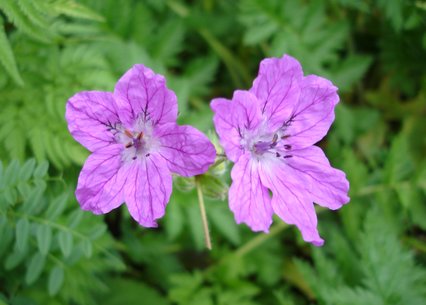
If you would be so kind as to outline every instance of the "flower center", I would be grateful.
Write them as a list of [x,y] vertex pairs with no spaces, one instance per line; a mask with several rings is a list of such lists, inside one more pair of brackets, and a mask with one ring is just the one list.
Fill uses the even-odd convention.
[[288,138],[288,135],[279,136],[276,132],[269,140],[264,138],[261,140],[256,140],[252,142],[250,149],[255,156],[260,157],[266,154],[273,155],[278,158],[289,158],[293,156],[287,153],[292,147],[288,144],[284,144],[284,139]]
[[128,161],[135,160],[139,158],[144,158],[149,157],[151,152],[157,147],[158,142],[153,136],[153,128],[149,121],[146,121],[141,119],[137,119],[132,128],[126,128],[120,125],[115,127],[115,138],[116,142],[121,144],[124,146],[124,150],[122,152],[122,161]]

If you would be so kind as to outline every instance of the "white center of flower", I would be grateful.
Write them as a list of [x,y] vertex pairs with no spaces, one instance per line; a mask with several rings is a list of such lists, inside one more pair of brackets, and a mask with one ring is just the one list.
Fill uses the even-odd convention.
[[122,153],[122,157],[123,161],[128,161],[135,160],[139,158],[144,158],[149,157],[151,153],[157,149],[159,143],[157,139],[153,135],[153,127],[150,121],[146,121],[140,118],[135,121],[135,122],[131,129],[129,128],[125,128],[122,126],[117,126],[116,129],[115,138],[117,142],[123,144],[124,148]]
[[279,158],[290,158],[293,156],[288,153],[292,149],[291,145],[285,143],[290,136],[285,134],[283,130],[279,130],[275,133],[268,132],[267,129],[261,126],[256,130],[251,131],[245,130],[242,135],[241,145],[247,150],[251,152],[253,156],[259,159],[265,156],[273,156]]

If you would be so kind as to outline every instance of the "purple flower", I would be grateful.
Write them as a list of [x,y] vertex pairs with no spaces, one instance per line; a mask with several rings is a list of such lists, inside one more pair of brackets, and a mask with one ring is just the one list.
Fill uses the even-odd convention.
[[157,227],[156,220],[163,216],[172,191],[172,172],[184,176],[192,176],[204,173],[215,160],[215,148],[204,134],[190,126],[177,126],[176,121],[178,112],[176,94],[167,88],[164,77],[155,73],[150,69],[142,65],[135,65],[118,81],[113,92],[88,91],[78,93],[69,99],[66,108],[66,117],[71,135],[92,153],[85,163],[78,180],[76,196],[82,208],[97,214],[107,213],[125,202],[132,217],[141,225],[147,227]]
[[274,212],[287,223],[296,225],[300,230],[305,241],[321,246],[324,242],[317,231],[317,219],[313,203],[335,210],[349,201],[348,193],[349,185],[343,172],[332,167],[321,149],[313,145],[325,136],[334,119],[334,108],[339,101],[336,88],[330,81],[314,75],[304,76],[299,61],[286,55],[281,58],[269,58],[261,61],[259,74],[249,91],[235,91],[231,101],[221,98],[212,100],[211,107],[215,113],[213,120],[222,145],[229,159],[235,163],[231,173],[232,183],[229,192],[229,205],[235,216],[237,223],[245,223],[254,231],[268,232]]

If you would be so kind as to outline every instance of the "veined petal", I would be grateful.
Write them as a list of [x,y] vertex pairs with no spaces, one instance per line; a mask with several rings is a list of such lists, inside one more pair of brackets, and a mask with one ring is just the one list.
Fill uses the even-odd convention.
[[311,197],[314,202],[320,205],[334,210],[349,202],[348,192],[349,190],[349,183],[344,172],[334,168],[330,164],[322,149],[316,146],[312,146],[301,150],[295,150],[291,152],[293,157],[288,160],[288,166],[299,172],[310,180],[312,186],[311,193]]
[[337,93],[337,88],[329,81],[323,78],[313,75],[311,75],[304,78],[302,85],[302,89],[299,103],[295,109],[291,117],[290,124],[285,133],[289,135],[288,141],[293,147],[302,148],[308,147],[320,141],[327,133],[334,119],[334,108],[339,101],[339,97]]
[[167,164],[171,172],[187,177],[201,174],[207,171],[210,165],[214,163],[216,156],[216,151],[213,145],[207,137],[201,132],[191,126],[181,126],[171,123],[157,127],[156,133],[159,138],[161,144],[158,152],[167,162]]
[[85,91],[76,94],[69,99],[66,106],[66,112],[65,116],[68,123],[69,130],[73,137],[81,144],[91,151],[94,151],[100,148],[114,143],[114,135],[110,130],[115,124],[120,122],[112,93],[96,91]]
[[115,144],[106,147],[91,154],[86,161],[79,176],[76,192],[76,197],[82,208],[82,209],[91,211],[95,214],[102,214],[107,213],[121,205],[124,201],[124,187],[128,179],[128,168],[124,167],[121,160],[122,145]]
[[130,125],[138,118],[151,121],[153,125],[175,122],[177,118],[177,98],[174,92],[166,87],[166,83],[165,79],[162,75],[156,74],[150,69],[140,64],[135,65],[122,76],[117,83],[114,90],[114,95],[117,101],[119,111],[128,109],[130,104],[131,113],[130,120],[124,121],[126,125]]
[[151,154],[150,156],[141,160],[136,160],[130,163],[129,178],[129,183],[126,184],[124,189],[125,201],[131,216],[141,225],[145,227],[157,227],[156,219],[160,218],[164,215],[166,206],[169,200],[172,189],[172,177],[165,160],[156,154]]
[[241,156],[234,166],[231,172],[231,176],[233,181],[229,191],[229,202],[230,208],[233,212],[237,223],[245,223],[254,231],[261,231],[268,232],[272,221],[272,213],[271,200],[267,189],[262,184],[259,175],[259,165],[257,160],[250,160],[250,153],[246,153]]
[[303,77],[303,73],[301,65],[297,60],[290,56],[285,55],[281,58],[265,58],[260,64],[259,72],[257,77],[254,81],[250,92],[256,95],[260,103],[260,109],[267,119],[269,128],[273,131],[279,128],[291,115],[298,102],[300,94],[300,83]]
[[215,114],[213,120],[217,134],[219,135],[221,145],[224,147],[227,157],[235,163],[244,151],[241,145],[241,141],[244,133],[256,129],[262,121],[262,116],[257,99],[254,95],[247,91],[236,90],[234,94],[232,101],[223,98],[219,98],[212,100],[211,107]]
[[272,207],[274,212],[287,223],[296,225],[301,232],[304,240],[318,246],[323,245],[324,241],[319,235],[317,228],[317,218],[312,200],[306,191],[311,187],[308,180],[288,166],[283,161],[277,160],[267,162],[262,162],[262,167],[259,171],[260,177],[263,185],[269,188],[273,192],[272,201]]

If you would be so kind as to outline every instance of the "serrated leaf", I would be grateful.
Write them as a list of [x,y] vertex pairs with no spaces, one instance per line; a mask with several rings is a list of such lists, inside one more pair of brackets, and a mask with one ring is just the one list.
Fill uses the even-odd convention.
[[73,244],[73,237],[71,233],[67,231],[60,231],[58,234],[58,240],[60,248],[64,256],[67,257],[69,256],[72,250]]
[[29,263],[25,277],[25,282],[29,285],[33,283],[38,279],[42,272],[44,268],[46,260],[45,256],[39,253],[35,253],[31,259]]
[[342,62],[339,62],[337,67],[332,74],[332,79],[336,84],[339,88],[339,90],[345,91],[351,88],[351,86],[360,80],[364,75],[372,62],[372,58],[369,56],[352,55]]
[[17,84],[22,86],[24,83],[19,72],[12,49],[6,36],[4,27],[3,23],[3,19],[0,15],[0,61],[7,72]]
[[50,296],[53,296],[57,294],[63,284],[64,278],[64,271],[61,267],[56,267],[51,270],[48,281],[48,291]]
[[27,218],[20,218],[16,224],[16,228],[15,232],[16,236],[16,249],[21,252],[25,250],[27,246],[29,234],[30,232],[30,224]]
[[34,175],[35,178],[43,178],[47,173],[49,167],[49,163],[46,161],[41,161],[43,162],[39,163],[35,170],[33,175]]
[[43,224],[39,224],[37,230],[37,242],[38,248],[41,254],[46,255],[48,254],[51,245],[52,237],[52,230],[50,226]]

